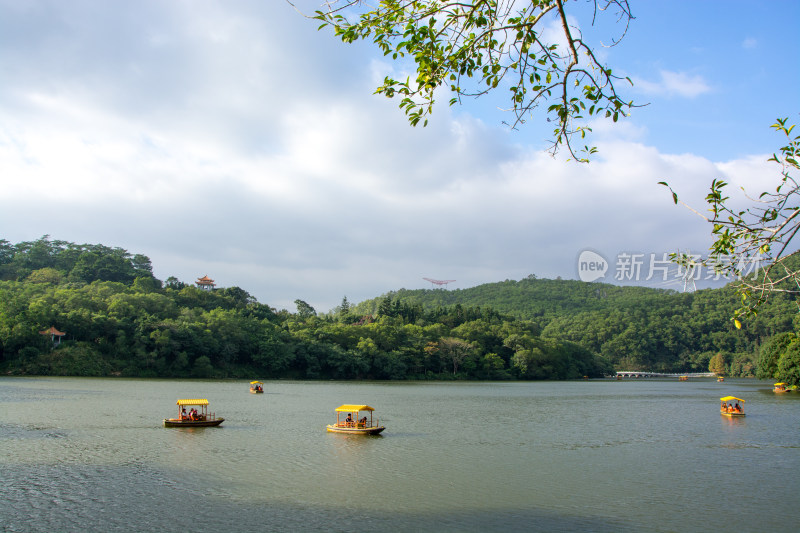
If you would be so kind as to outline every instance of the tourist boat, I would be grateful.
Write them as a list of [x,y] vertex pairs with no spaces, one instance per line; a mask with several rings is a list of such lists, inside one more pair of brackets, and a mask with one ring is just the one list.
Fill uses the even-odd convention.
[[[378,424],[378,420],[373,421],[372,414],[375,409],[367,405],[362,405],[344,404],[335,409],[337,418],[336,423],[327,425],[328,432],[364,435],[376,435],[384,431],[385,427]],[[361,411],[370,413],[370,417],[368,422],[366,416],[360,419],[359,415]],[[343,420],[339,418],[344,413],[348,414]],[[352,417],[355,413],[355,418]]]
[[724,382],[724,378],[723,376],[719,376],[717,379],[718,382]]
[[259,381],[251,381],[250,384],[250,393],[263,393],[263,383]]
[[[721,402],[720,413],[725,416],[732,417],[741,417],[746,416],[740,403],[745,403],[745,400],[730,396],[726,396],[721,398],[720,397]],[[736,405],[731,405],[730,402],[736,402]]]
[[[224,418],[218,418],[213,414],[209,415],[207,411],[208,403],[208,399],[178,399],[176,403],[178,407],[178,418],[170,418],[163,421],[165,427],[204,427],[219,426],[224,420]],[[188,414],[186,410],[187,407],[191,408]],[[194,407],[200,407],[200,413]]]
[[779,382],[774,384],[773,392],[778,393],[784,393],[789,392],[792,390],[788,388],[787,389],[787,384],[783,382]]
[[679,381],[688,381],[688,376],[680,376],[679,379]]

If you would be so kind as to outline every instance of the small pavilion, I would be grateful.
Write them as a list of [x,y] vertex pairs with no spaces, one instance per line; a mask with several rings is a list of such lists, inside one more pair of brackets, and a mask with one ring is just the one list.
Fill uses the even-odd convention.
[[[44,330],[38,332],[42,335],[51,335],[51,339],[54,345],[60,345],[61,337],[65,336],[65,332],[58,331],[54,326],[49,327],[51,328]],[[58,337],[58,341],[56,341],[56,337]]]
[[198,278],[196,282],[196,286],[204,290],[214,290],[215,286],[214,280],[205,275],[204,277]]

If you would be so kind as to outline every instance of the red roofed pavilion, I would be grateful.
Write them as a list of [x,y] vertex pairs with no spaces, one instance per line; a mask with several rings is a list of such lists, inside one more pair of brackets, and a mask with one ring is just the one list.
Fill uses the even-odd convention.
[[58,330],[53,326],[49,327],[51,328],[44,330],[38,332],[42,335],[51,335],[51,339],[55,345],[56,344],[55,337],[58,337],[58,344],[60,344],[61,339],[66,333]]
[[215,288],[215,281],[206,275],[197,279],[196,283],[197,287],[206,290],[211,290]]

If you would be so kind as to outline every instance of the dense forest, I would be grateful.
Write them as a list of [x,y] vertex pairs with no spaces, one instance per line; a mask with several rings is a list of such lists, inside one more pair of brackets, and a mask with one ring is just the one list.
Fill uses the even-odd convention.
[[[618,370],[644,370],[660,372],[708,371],[734,376],[756,376],[761,347],[780,334],[794,335],[800,328],[800,308],[795,296],[781,292],[775,293],[758,315],[745,322],[740,330],[735,327],[732,317],[738,302],[735,290],[731,286],[687,292],[566,280],[538,279],[532,275],[520,281],[509,280],[465,289],[401,290],[361,303],[355,307],[356,312],[366,314],[383,313],[389,301],[402,302],[402,306],[423,310],[445,308],[457,302],[463,305],[488,305],[499,312],[532,322],[542,338],[573,342],[600,355]],[[766,378],[786,374],[775,369],[761,375]]]
[[778,293],[757,317],[738,330],[731,322],[734,292],[727,288],[689,293],[530,277],[460,290],[401,290],[353,305],[346,300],[326,314],[297,299],[295,313],[270,308],[239,287],[205,290],[170,276],[164,283],[153,276],[149,257],[102,245],[80,245],[44,238],[15,244],[0,239],[0,371],[9,374],[226,378],[383,379],[570,379],[605,376],[617,369],[671,372],[712,371],[727,375],[777,378],[795,384],[800,380],[800,346],[797,302]]

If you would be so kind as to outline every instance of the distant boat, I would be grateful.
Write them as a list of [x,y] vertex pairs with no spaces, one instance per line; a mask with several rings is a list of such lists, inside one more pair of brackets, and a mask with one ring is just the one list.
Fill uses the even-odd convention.
[[679,376],[679,381],[688,381],[688,376],[683,375],[685,376]]
[[[215,414],[209,415],[207,411],[208,403],[208,399],[178,399],[176,403],[178,407],[178,418],[163,419],[163,423],[165,427],[206,427],[219,426],[224,420],[224,418],[216,418]],[[201,407],[199,414],[194,407]],[[187,414],[186,407],[192,407]]]
[[263,393],[263,383],[259,381],[254,381],[250,382],[250,393]]
[[787,388],[787,384],[783,382],[779,382],[774,384],[773,392],[778,393],[786,393],[791,391],[791,389]]
[[[376,435],[385,430],[385,426],[380,426],[377,420],[373,423],[372,413],[375,409],[367,405],[344,404],[335,409],[337,417],[336,423],[327,426],[327,431],[330,432],[363,435]],[[368,422],[366,416],[359,419],[359,415],[362,411],[370,413],[370,418]],[[342,420],[340,418],[341,413],[347,413],[346,419]],[[355,413],[355,419],[352,417]]]
[[[731,417],[744,417],[745,415],[743,408],[740,404],[745,403],[745,400],[730,396],[720,398],[721,402],[720,411],[721,415]],[[737,402],[733,405],[729,402]]]
[[719,376],[717,379],[718,382],[724,382],[724,378],[723,376]]

